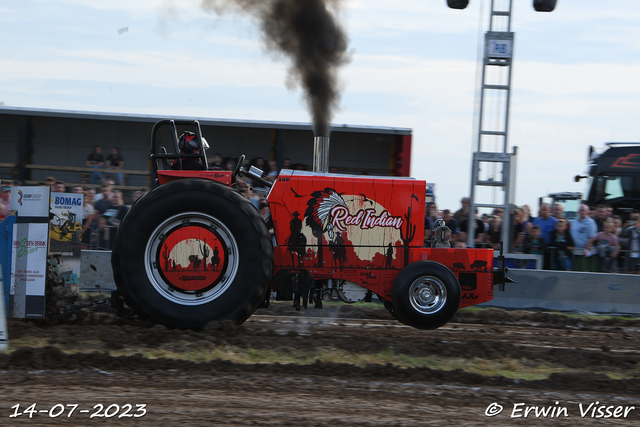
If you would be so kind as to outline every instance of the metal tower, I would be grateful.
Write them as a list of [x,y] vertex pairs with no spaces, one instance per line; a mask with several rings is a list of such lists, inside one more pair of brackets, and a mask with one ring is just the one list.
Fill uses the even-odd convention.
[[508,133],[511,75],[514,39],[514,34],[511,30],[511,20],[512,0],[492,0],[489,29],[485,34],[483,66],[481,79],[478,120],[476,124],[478,132],[473,153],[467,245],[472,247],[475,238],[474,213],[476,208],[502,208],[503,216],[501,239],[504,243],[505,251],[509,251],[510,241],[510,205],[514,199],[516,165],[515,161],[516,147],[508,154]]

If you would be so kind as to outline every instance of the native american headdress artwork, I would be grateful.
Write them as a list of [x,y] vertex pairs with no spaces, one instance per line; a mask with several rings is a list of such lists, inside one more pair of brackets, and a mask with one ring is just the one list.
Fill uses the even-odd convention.
[[347,207],[343,198],[333,189],[328,187],[323,190],[311,193],[311,198],[307,203],[307,208],[305,212],[306,223],[312,230],[314,235],[319,235],[327,231],[330,240],[334,239],[334,233],[331,212],[336,206],[340,206]]

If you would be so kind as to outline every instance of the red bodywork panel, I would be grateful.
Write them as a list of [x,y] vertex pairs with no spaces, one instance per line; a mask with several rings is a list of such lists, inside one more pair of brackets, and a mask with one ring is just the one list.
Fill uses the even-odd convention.
[[230,186],[232,182],[232,172],[228,171],[218,171],[204,170],[200,171],[196,170],[158,170],[158,179],[160,186],[168,182],[176,179],[191,178],[202,178],[217,181],[225,185]]
[[462,291],[461,308],[493,300],[493,249],[435,249],[423,247],[426,181],[405,178],[332,175],[284,170],[279,176],[268,196],[277,244],[274,248],[274,275],[281,270],[295,271],[305,269],[316,279],[343,279],[359,284],[390,301],[395,276],[408,264],[421,260],[433,260],[451,269],[458,278]]

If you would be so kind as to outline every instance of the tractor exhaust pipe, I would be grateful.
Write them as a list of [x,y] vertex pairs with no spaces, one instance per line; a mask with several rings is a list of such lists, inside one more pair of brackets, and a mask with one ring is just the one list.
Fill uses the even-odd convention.
[[315,136],[314,141],[313,172],[320,172],[327,173],[328,171],[329,145],[330,139],[328,136]]

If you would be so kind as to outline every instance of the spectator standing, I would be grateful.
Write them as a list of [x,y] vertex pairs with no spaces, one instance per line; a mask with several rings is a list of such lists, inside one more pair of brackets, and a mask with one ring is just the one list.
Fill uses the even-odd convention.
[[511,229],[511,241],[511,252],[522,252],[522,246],[524,239],[524,230],[523,219],[524,213],[522,209],[516,208],[514,211],[512,224]]
[[64,182],[60,181],[56,181],[52,189],[53,192],[57,192],[64,193],[66,192],[66,186]]
[[429,202],[426,207],[425,227],[424,232],[424,243],[428,246],[426,241],[430,241],[431,231],[434,225],[436,220],[439,219],[437,205],[435,202]]
[[113,239],[113,227],[108,225],[106,218],[100,215],[97,220],[97,237],[95,243],[96,249],[101,250],[108,250],[112,249]]
[[607,217],[607,208],[605,205],[601,204],[596,206],[595,213],[595,217],[594,219],[596,223],[597,227],[597,232],[601,232],[603,231],[603,227],[604,221]]
[[574,248],[574,242],[567,228],[568,221],[564,218],[560,218],[556,224],[556,229],[551,234],[551,238],[548,247],[553,249],[552,257],[553,261],[553,269],[557,270],[568,271],[572,270],[571,254]]
[[102,215],[106,218],[109,225],[117,228],[118,227],[128,211],[128,207],[124,205],[122,193],[120,190],[114,190],[111,200],[111,206]]
[[525,237],[529,232],[533,219],[530,214],[530,209],[529,205],[524,205],[522,206],[523,216],[522,225],[523,223],[523,231]]
[[613,233],[617,236],[619,237],[620,233],[622,230],[622,218],[618,215],[612,215],[611,218],[613,219],[614,223],[614,229]]
[[49,176],[44,181],[47,186],[51,187],[51,191],[55,191],[53,190],[57,181],[54,177],[50,176]]
[[640,214],[635,212],[630,215],[630,219],[621,233],[620,238],[621,242],[624,241],[625,247],[629,249],[628,262],[628,271],[632,274],[638,274],[640,271]]
[[[103,168],[104,164],[104,157],[102,153],[102,146],[95,145],[92,152],[88,157],[86,162],[86,166],[90,168],[97,168],[95,169]],[[98,171],[92,173],[91,178],[91,183],[96,184],[103,179],[103,173]]]
[[[112,207],[111,197],[112,193],[111,187],[105,183],[101,188],[101,193],[102,197],[99,200],[95,201],[94,206],[97,212],[102,216],[106,211]],[[97,199],[98,194],[95,198]]]
[[92,205],[94,205],[95,201],[96,191],[94,188],[90,187],[84,190],[85,194],[85,197],[86,201]]
[[551,216],[550,215],[550,208],[548,203],[541,203],[539,211],[539,217],[533,221],[533,225],[537,225],[540,229],[540,236],[545,242],[549,242],[551,233],[555,228],[557,219]]
[[83,227],[81,232],[82,236],[81,240],[83,244],[85,249],[87,249],[91,242],[93,230],[91,227],[94,220],[95,214],[95,209],[92,204],[92,200],[93,196],[90,195],[88,191],[84,191],[82,187],[76,186],[72,188],[72,193],[84,193],[83,202],[83,212],[82,227]]
[[501,226],[502,220],[500,216],[493,216],[491,220],[489,230],[486,235],[486,239],[485,241],[488,247],[496,250],[500,250],[501,232]]
[[530,206],[525,204],[522,207],[524,215],[523,222],[526,223],[530,223],[532,222],[534,218],[531,215],[531,210]]
[[543,255],[546,249],[546,243],[544,239],[540,236],[541,232],[540,227],[536,225],[532,225],[530,229],[529,235],[525,238],[523,246],[523,252],[527,254]]
[[240,189],[241,194],[250,201],[255,208],[259,211],[260,210],[259,201],[260,203],[260,198],[254,194],[252,189],[250,185],[243,181],[239,179],[235,182],[237,182]]
[[275,181],[275,180],[279,174],[279,171],[277,166],[277,162],[272,160],[268,162],[269,166],[269,170],[267,176],[273,180]]
[[[110,154],[107,158],[106,164],[108,169],[118,170],[122,170],[124,167],[124,160],[118,147],[112,147]],[[124,174],[118,171],[116,174],[119,184],[120,185],[124,185]]]
[[445,209],[442,213],[442,218],[445,222],[445,224],[451,231],[451,241],[457,241],[459,237],[459,227],[458,223],[456,219],[452,217],[450,209]]
[[555,203],[553,204],[551,212],[551,216],[559,220],[564,217],[564,206],[560,203]]
[[[484,223],[479,219],[477,217],[477,207],[474,213],[473,220],[473,224],[475,228],[474,245],[476,247],[481,247],[484,245],[485,239]],[[460,235],[459,240],[466,242],[469,228],[470,220],[464,220],[460,225]]]
[[483,232],[486,233],[489,231],[491,218],[488,214],[484,213],[481,218],[481,220],[483,224]]
[[265,200],[260,200],[259,205],[259,210],[260,214],[265,222],[273,245],[276,246],[275,234],[274,229],[273,220],[270,213],[268,202]]
[[[95,203],[101,200],[106,197],[109,199],[111,198],[115,185],[114,181],[109,179],[107,179],[101,187],[101,192],[95,195],[94,198],[94,203]],[[108,191],[104,190],[105,186],[108,187]]]
[[586,204],[582,204],[578,210],[578,217],[572,221],[570,232],[576,248],[581,249],[585,248],[586,245],[590,238],[594,236],[597,232],[597,227],[596,223],[589,215],[590,208]]
[[603,223],[603,230],[590,239],[585,247],[586,250],[591,250],[591,248],[595,246],[598,255],[602,262],[602,269],[606,272],[612,272],[615,266],[615,261],[620,251],[620,246],[618,237],[613,234],[614,223],[611,218],[607,218]]
[[[590,239],[597,234],[597,226],[595,220],[590,217],[590,209],[586,204],[582,204],[578,210],[578,216],[571,222],[571,226],[569,231],[572,237],[576,249],[584,249],[589,240]],[[580,271],[591,271],[595,269],[592,267],[588,267],[588,264],[593,264],[584,255],[578,255],[575,261],[574,269]]]
[[469,216],[470,208],[470,198],[468,197],[463,197],[461,200],[461,205],[462,205],[460,209],[454,213],[453,218],[458,222],[456,223],[461,224],[464,220],[468,220]]

